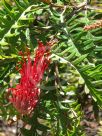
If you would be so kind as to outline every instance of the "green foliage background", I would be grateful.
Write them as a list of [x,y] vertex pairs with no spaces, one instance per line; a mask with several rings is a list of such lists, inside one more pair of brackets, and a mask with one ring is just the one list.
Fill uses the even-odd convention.
[[32,57],[35,54],[33,53],[37,46],[37,39],[39,39],[45,43],[52,39],[59,41],[53,45],[51,52],[51,58],[52,60],[49,69],[45,74],[44,78],[41,85],[41,95],[40,102],[34,112],[32,117],[22,117],[23,121],[31,125],[31,129],[29,130],[21,127],[21,131],[24,136],[36,136],[40,135],[45,136],[49,135],[54,136],[83,136],[85,135],[80,124],[83,114],[81,106],[78,100],[78,95],[80,95],[78,89],[81,84],[84,88],[85,93],[90,94],[93,100],[98,107],[102,108],[102,42],[102,27],[90,31],[86,31],[82,28],[86,25],[91,24],[97,20],[101,19],[102,13],[92,9],[92,4],[85,2],[81,0],[72,1],[68,0],[54,0],[48,4],[38,0],[37,1],[31,0],[14,0],[10,1],[2,0],[0,4],[1,4],[0,13],[0,104],[1,102],[0,111],[0,115],[5,119],[11,118],[15,115],[19,114],[8,102],[6,95],[7,88],[11,87],[10,86],[10,82],[13,81],[13,85],[17,84],[19,77],[19,73],[15,70],[15,66],[20,58],[17,53],[21,50],[24,50],[27,45],[32,51]]

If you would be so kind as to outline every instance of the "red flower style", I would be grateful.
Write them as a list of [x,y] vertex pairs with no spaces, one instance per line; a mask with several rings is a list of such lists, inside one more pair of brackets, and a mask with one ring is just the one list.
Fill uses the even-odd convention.
[[27,62],[24,58],[24,55],[22,56],[23,62],[19,71],[21,75],[20,81],[18,85],[14,88],[9,88],[10,92],[11,92],[11,96],[10,101],[13,105],[18,111],[20,113],[24,115],[25,114],[30,114],[32,111],[36,106],[39,100],[40,90],[40,88],[38,88],[38,85],[42,79],[45,71],[47,69],[50,62],[49,58],[50,52],[49,54],[50,48],[50,44],[47,44],[45,47],[40,41],[39,44],[35,54],[34,63],[32,63],[32,61],[30,57],[30,53],[27,53]]

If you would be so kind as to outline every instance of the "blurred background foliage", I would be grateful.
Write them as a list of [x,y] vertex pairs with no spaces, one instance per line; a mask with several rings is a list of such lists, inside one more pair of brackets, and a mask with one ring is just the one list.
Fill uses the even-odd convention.
[[[101,20],[102,14],[102,5],[101,1],[89,0],[32,0],[2,0],[0,3],[0,115],[1,119],[8,121],[12,120],[17,123],[17,135],[21,134],[25,136],[79,136],[92,135],[85,130],[86,126],[90,127],[90,121],[94,120],[93,130],[101,121],[102,95],[102,31],[102,27],[87,31],[83,30],[84,26],[90,25],[98,20]],[[51,50],[51,63],[49,68],[45,74],[43,80],[41,84],[41,93],[40,102],[37,107],[34,111],[32,117],[26,116],[20,116],[19,114],[8,101],[7,90],[10,86],[16,85],[20,77],[18,73],[15,68],[20,58],[17,52],[22,51],[27,47],[32,51],[32,57],[34,57],[34,51],[37,46],[37,39],[40,39],[44,44],[48,41],[53,40],[57,41],[53,46]],[[100,128],[97,133],[101,136],[102,134],[100,124]],[[88,117],[87,112],[92,113],[93,117]],[[19,127],[19,123],[22,119],[23,123],[22,127]],[[29,129],[25,126],[30,125]],[[14,117],[16,117],[16,121],[14,121]]]

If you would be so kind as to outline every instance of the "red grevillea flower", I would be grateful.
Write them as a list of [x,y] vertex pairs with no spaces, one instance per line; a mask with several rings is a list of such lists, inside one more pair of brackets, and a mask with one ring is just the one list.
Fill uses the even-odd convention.
[[32,64],[32,61],[30,57],[30,53],[27,53],[27,60],[24,59],[24,54],[22,58],[23,59],[23,63],[22,63],[20,71],[19,71],[21,75],[20,81],[18,85],[14,88],[9,88],[10,92],[11,92],[11,96],[10,101],[17,110],[22,114],[28,114],[32,112],[32,111],[36,106],[39,100],[40,91],[40,87],[39,89],[38,85],[42,79],[45,71],[48,67],[50,61],[49,59],[49,55],[50,45],[47,44],[45,47],[40,41],[39,44],[35,54],[34,62]]

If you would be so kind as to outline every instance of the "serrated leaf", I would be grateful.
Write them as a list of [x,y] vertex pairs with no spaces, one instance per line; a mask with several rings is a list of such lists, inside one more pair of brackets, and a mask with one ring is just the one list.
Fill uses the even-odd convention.
[[85,59],[86,59],[86,58],[88,54],[84,54],[86,55],[83,55],[78,58],[72,62],[74,65],[78,65],[79,64]]

